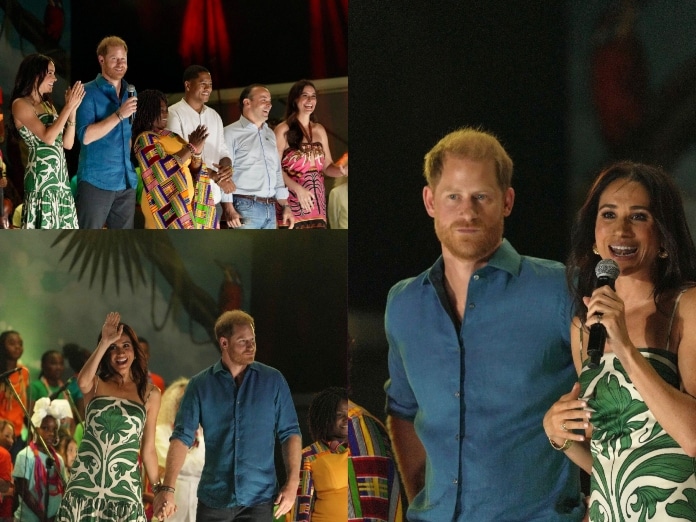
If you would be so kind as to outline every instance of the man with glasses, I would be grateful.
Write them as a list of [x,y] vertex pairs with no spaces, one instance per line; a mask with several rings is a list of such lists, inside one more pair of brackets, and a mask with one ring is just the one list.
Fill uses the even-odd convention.
[[[174,512],[174,487],[188,450],[194,442],[200,424],[205,435],[206,443],[205,463],[198,491],[197,520],[268,522],[288,512],[293,506],[298,488],[302,446],[298,420],[287,382],[278,370],[255,361],[256,343],[254,321],[250,315],[240,310],[224,312],[215,323],[215,335],[221,351],[221,359],[191,379],[182,398],[168,452],[163,483],[155,485],[154,514],[168,516]],[[286,477],[284,485],[278,490],[273,451],[276,435],[281,444]]]

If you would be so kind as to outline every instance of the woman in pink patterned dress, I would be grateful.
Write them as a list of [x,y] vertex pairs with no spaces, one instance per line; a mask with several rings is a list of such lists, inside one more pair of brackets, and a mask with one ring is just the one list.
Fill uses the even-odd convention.
[[[333,163],[326,130],[316,119],[314,112],[317,101],[316,89],[311,81],[301,79],[291,87],[288,98],[285,120],[274,129],[285,182],[290,192],[288,202],[295,218],[295,228],[327,228],[326,197],[324,182],[324,175],[335,177],[348,176],[348,166],[338,166]],[[282,220],[278,219],[279,228],[283,226]]]

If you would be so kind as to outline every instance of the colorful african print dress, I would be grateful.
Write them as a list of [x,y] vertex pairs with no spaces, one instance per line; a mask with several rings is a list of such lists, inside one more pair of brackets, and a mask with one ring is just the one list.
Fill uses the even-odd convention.
[[[284,152],[281,164],[283,171],[302,187],[311,192],[314,197],[315,203],[313,207],[309,212],[305,212],[301,207],[296,194],[289,189],[288,203],[295,218],[294,228],[327,228],[327,204],[323,174],[325,157],[322,144],[318,142],[313,143],[303,143],[300,149],[288,149]],[[283,228],[282,215],[282,209],[277,205],[278,226]]]
[[[594,427],[591,443],[593,462],[589,508],[591,522],[688,520],[696,522],[696,459],[689,457],[674,440],[659,424],[630,380],[618,358],[611,353],[605,354],[598,368],[591,369],[584,365],[580,378],[583,397],[588,398],[588,407],[593,410],[592,423]],[[642,349],[641,352],[664,380],[679,389],[676,354],[663,349]]]
[[[18,133],[26,144],[28,149],[28,157],[25,170],[24,187],[24,198],[22,214],[22,228],[33,229],[78,229],[78,224],[73,195],[70,189],[67,165],[63,147],[63,137],[61,131],[53,145],[45,144],[25,126],[18,129]],[[59,117],[56,113],[48,112],[37,116],[44,125],[49,126]]]
[[[190,160],[183,163],[175,154],[185,146],[186,142],[176,134],[166,129],[158,133],[148,131],[141,133],[137,138],[134,145],[134,153],[139,165],[147,200],[144,212],[146,228],[193,229],[210,229],[217,228],[216,210],[208,173],[203,165],[195,182],[189,169]],[[148,207],[152,215],[147,214]]]
[[146,411],[144,406],[130,400],[104,396],[97,396],[86,407],[86,427],[62,502],[55,522],[108,522],[112,521],[127,522],[146,522],[142,498],[141,468],[139,464],[140,445],[145,423]]

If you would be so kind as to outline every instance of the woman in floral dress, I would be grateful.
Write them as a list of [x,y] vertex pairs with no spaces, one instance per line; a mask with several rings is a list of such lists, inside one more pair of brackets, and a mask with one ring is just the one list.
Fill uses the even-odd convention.
[[152,484],[158,485],[158,465],[155,447],[155,430],[160,401],[160,390],[148,382],[145,358],[134,331],[127,325],[120,323],[119,313],[109,313],[103,326],[98,346],[85,364],[78,377],[78,383],[87,403],[84,435],[71,470],[70,478],[55,522],[130,522],[146,522],[142,496],[142,477],[140,461],[144,464],[148,478]]
[[78,228],[74,199],[69,186],[68,171],[63,149],[71,149],[75,140],[76,111],[84,97],[84,86],[78,81],[66,91],[64,107],[59,114],[51,101],[50,95],[57,80],[53,60],[41,54],[30,54],[20,64],[11,98],[14,127],[27,146],[28,156],[25,172],[24,202],[22,213],[22,228],[48,228],[71,229]]
[[[568,274],[574,290],[577,314],[571,325],[571,347],[580,382],[549,409],[544,419],[544,428],[552,445],[590,473],[589,521],[696,520],[696,310],[696,249],[690,234],[679,192],[672,179],[659,168],[623,161],[600,173],[579,213],[574,228]],[[594,267],[600,259],[611,259],[620,267],[614,290],[608,284],[595,289]],[[597,363],[587,359],[590,326],[602,324],[607,334],[603,357]]]

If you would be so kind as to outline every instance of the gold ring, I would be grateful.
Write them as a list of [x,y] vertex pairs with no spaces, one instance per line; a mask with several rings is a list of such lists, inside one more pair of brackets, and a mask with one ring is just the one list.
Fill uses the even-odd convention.
[[564,421],[561,425],[561,429],[565,432],[569,431],[568,430],[566,426],[566,424]]

